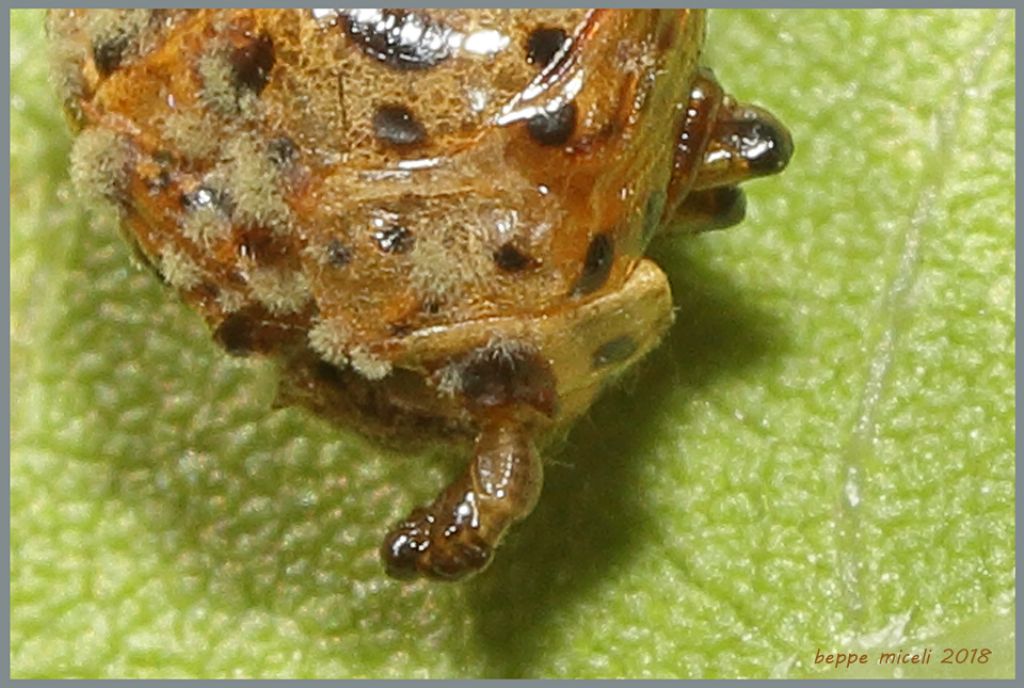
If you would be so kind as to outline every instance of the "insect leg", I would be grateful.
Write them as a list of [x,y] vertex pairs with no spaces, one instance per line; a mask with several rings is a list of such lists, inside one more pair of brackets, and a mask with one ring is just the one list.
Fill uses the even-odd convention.
[[543,472],[542,463],[527,432],[518,423],[497,421],[484,426],[477,437],[472,460],[464,473],[440,493],[431,505],[415,509],[386,535],[381,552],[389,575],[398,578],[421,576],[443,580],[456,580],[482,570],[491,560],[494,550],[510,525],[526,517],[535,505],[541,490]]
[[728,227],[740,222],[745,214],[745,198],[738,185],[751,179],[778,173],[786,167],[793,151],[793,144],[789,132],[773,115],[763,108],[738,103],[723,90],[710,70],[702,69],[693,85],[676,145],[676,153],[663,227],[674,232],[697,232]]
[[793,152],[792,138],[784,125],[768,111],[757,106],[736,103],[731,96],[725,96],[722,103],[695,179],[691,191],[698,191],[733,186],[754,178],[777,174],[786,167]]

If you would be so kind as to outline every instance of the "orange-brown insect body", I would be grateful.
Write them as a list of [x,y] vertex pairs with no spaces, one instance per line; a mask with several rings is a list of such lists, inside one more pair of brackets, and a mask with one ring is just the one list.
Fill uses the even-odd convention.
[[783,168],[791,150],[787,133],[766,112],[734,103],[700,64],[705,14],[698,10],[67,10],[49,14],[58,62],[56,73],[71,120],[81,129],[71,168],[81,190],[114,202],[137,252],[208,321],[218,341],[234,354],[270,354],[281,364],[283,402],[301,404],[338,422],[386,439],[427,437],[474,442],[470,468],[429,507],[416,510],[387,536],[383,552],[391,574],[457,578],[484,567],[509,524],[527,515],[539,493],[541,468],[532,441],[584,412],[605,383],[653,348],[672,319],[671,296],[663,273],[642,255],[653,233],[670,224],[694,230],[732,224],[743,214],[737,182]]

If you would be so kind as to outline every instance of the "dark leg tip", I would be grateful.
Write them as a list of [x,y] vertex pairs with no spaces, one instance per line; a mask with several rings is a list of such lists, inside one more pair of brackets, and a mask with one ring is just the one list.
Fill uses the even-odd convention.
[[443,581],[456,581],[478,572],[487,566],[492,558],[493,548],[482,542],[473,533],[461,528],[439,524],[432,515],[422,509],[418,509],[385,536],[380,552],[386,572],[392,578],[406,581],[420,576]]
[[787,128],[769,112],[756,106],[748,106],[738,113],[737,132],[740,144],[739,148],[751,171],[758,176],[765,176],[778,173],[785,169],[791,159],[794,149],[792,138]]
[[708,197],[705,201],[708,208],[709,221],[703,229],[708,230],[724,229],[738,224],[744,220],[747,206],[745,192],[736,186],[728,186],[707,190]]
[[691,192],[677,211],[672,221],[680,230],[694,233],[723,229],[739,224],[746,216],[746,197],[743,191],[736,186],[721,186]]
[[429,522],[425,514],[418,518],[415,511],[409,518],[396,526],[385,536],[380,552],[387,574],[396,579],[408,580],[419,575],[418,564],[430,545]]

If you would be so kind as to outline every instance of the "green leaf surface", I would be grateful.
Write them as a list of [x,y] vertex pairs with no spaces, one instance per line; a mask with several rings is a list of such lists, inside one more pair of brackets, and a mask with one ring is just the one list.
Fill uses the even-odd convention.
[[[1014,663],[1014,16],[1012,11],[718,11],[712,16],[708,61],[734,94],[770,107],[792,129],[798,152],[784,176],[750,184],[748,220],[730,231],[658,244],[653,253],[670,277],[680,312],[666,343],[621,385],[609,391],[549,460],[546,489],[534,515],[511,535],[490,571],[462,585],[401,584],[383,577],[375,552],[384,527],[435,492],[456,469],[459,457],[394,455],[295,409],[270,411],[275,384],[268,364],[230,359],[214,346],[201,321],[131,261],[110,219],[90,222],[67,182],[68,135],[48,84],[40,11],[12,12],[12,265],[11,664],[14,677],[527,677],[1012,676]],[[930,666],[828,669],[814,663],[816,652],[877,652],[928,647],[936,651]],[[941,647],[990,648],[986,663],[939,665]]]

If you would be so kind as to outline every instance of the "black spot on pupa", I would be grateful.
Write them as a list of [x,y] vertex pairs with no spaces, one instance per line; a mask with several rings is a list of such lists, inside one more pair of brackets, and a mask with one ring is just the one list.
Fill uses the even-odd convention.
[[591,293],[602,287],[610,274],[614,258],[614,240],[610,234],[602,233],[593,237],[589,245],[582,270],[572,290],[572,296],[579,296]]
[[541,145],[550,146],[556,146],[564,144],[569,140],[575,130],[577,114],[577,109],[574,103],[570,102],[563,105],[553,112],[543,112],[530,117],[527,121],[527,130],[532,139]]
[[507,242],[494,252],[493,258],[497,266],[502,270],[506,272],[518,272],[537,264],[536,259],[524,253],[516,247],[511,242]]
[[246,356],[256,351],[255,338],[255,329],[251,317],[242,313],[236,313],[228,316],[219,324],[214,333],[214,337],[229,354],[240,356]]
[[526,43],[527,63],[543,67],[548,64],[568,40],[568,36],[564,30],[556,27],[538,27],[530,33]]
[[289,247],[287,243],[277,240],[270,229],[264,226],[250,226],[241,232],[236,249],[240,257],[252,260],[261,265],[271,265],[278,264],[289,259]]
[[351,260],[352,256],[350,250],[342,244],[340,240],[333,238],[328,244],[326,248],[326,255],[328,263],[334,267],[342,267],[348,264]]
[[415,238],[411,231],[400,225],[395,224],[385,229],[375,232],[373,236],[379,248],[386,253],[405,253],[412,249],[415,242]]
[[430,68],[448,59],[451,55],[448,39],[452,32],[450,28],[434,21],[424,13],[392,9],[345,10],[344,18],[347,32],[355,44],[367,55],[395,69],[410,70]]
[[119,67],[130,44],[130,38],[127,34],[118,32],[107,41],[94,43],[92,47],[93,58],[100,75],[104,77],[108,76]]
[[606,342],[596,349],[592,355],[592,368],[598,369],[614,363],[619,363],[627,360],[635,353],[638,348],[637,342],[630,335],[622,335]]
[[373,123],[374,133],[377,139],[386,143],[401,147],[417,145],[423,142],[426,138],[426,131],[422,124],[417,120],[409,109],[400,105],[383,105],[378,108],[373,117]]
[[285,136],[281,136],[271,140],[268,144],[268,153],[273,164],[279,167],[286,167],[294,162],[298,157],[298,149],[292,138]]
[[259,95],[265,87],[275,62],[275,53],[272,39],[267,34],[260,34],[244,45],[237,48],[232,52],[229,59],[233,71],[235,86],[240,90],[245,89]]
[[484,407],[497,407],[518,404],[528,404],[548,415],[554,415],[557,405],[556,384],[554,375],[548,362],[536,352],[526,347],[508,347],[488,346],[476,350],[461,363],[458,370],[459,390],[472,403]]

